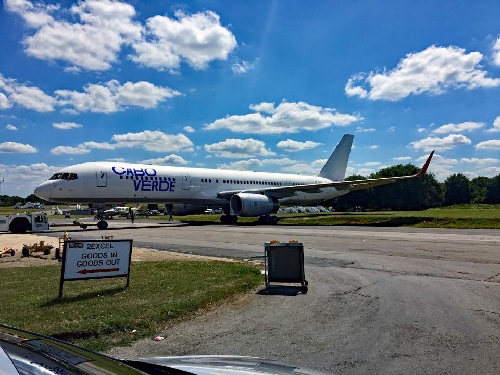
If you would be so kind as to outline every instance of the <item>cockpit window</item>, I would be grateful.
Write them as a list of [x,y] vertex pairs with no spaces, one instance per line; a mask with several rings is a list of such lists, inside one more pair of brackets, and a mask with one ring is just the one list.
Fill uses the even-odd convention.
[[78,179],[78,177],[76,173],[57,173],[53,175],[49,180],[57,180],[61,179],[68,180],[73,180]]

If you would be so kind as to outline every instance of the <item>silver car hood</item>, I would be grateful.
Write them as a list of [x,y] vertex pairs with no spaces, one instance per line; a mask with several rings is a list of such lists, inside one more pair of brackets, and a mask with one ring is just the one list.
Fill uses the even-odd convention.
[[210,355],[212,356],[185,356],[139,358],[137,361],[172,367],[184,371],[199,375],[245,375],[259,374],[280,375],[326,375],[323,373],[309,369],[305,369],[257,357],[239,356]]

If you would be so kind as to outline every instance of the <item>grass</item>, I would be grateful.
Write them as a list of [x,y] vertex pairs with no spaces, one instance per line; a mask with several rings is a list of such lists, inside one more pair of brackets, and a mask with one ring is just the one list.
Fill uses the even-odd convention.
[[[311,213],[285,214],[279,214],[281,225],[340,226],[340,225],[357,226],[411,227],[434,228],[479,229],[500,229],[500,205],[463,205],[417,211],[389,211],[355,212]],[[207,224],[219,221],[219,215],[191,215],[175,218],[194,224]],[[256,218],[240,218],[237,222],[241,225],[251,225],[256,223]]]
[[[281,225],[318,225],[329,226],[342,225],[361,226],[410,227],[433,228],[480,229],[500,229],[500,205],[471,204],[416,211],[389,211],[353,212],[279,214]],[[189,215],[185,216],[175,216],[175,219],[190,223],[192,225],[202,225],[220,222],[220,215]],[[256,218],[239,218],[238,225],[256,225]],[[165,215],[148,217],[148,220],[165,220]],[[14,212],[12,208],[0,208],[0,213]]]
[[197,312],[246,291],[253,289],[263,281],[260,271],[254,267],[236,263],[211,261],[165,261],[161,262],[139,262],[131,264],[130,288],[125,288],[126,278],[87,280],[65,282],[63,298],[58,298],[60,267],[56,266],[13,268],[2,269],[0,280],[2,287],[2,302],[0,306],[0,314],[3,323],[46,334],[98,351],[103,351],[113,346],[124,345],[143,337],[153,336],[167,325],[191,316]]

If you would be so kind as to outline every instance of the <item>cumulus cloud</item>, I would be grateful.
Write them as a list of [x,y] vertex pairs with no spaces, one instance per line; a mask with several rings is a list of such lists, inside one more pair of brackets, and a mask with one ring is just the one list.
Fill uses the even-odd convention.
[[360,73],[352,76],[348,81],[345,87],[345,91],[348,96],[356,96],[373,100],[398,101],[410,95],[419,95],[425,93],[433,95],[444,94],[447,90],[461,88],[472,89],[480,87],[493,87],[500,86],[500,79],[487,77],[487,72],[480,69],[480,63],[483,58],[482,54],[478,52],[466,53],[465,49],[453,46],[445,47],[430,46],[423,51],[409,54],[398,63],[397,67],[392,70],[380,73],[374,72],[367,74]]
[[269,166],[291,165],[297,163],[296,161],[288,158],[274,159],[260,159],[252,158],[250,159],[237,161],[218,165],[218,168],[222,169],[245,170],[250,170],[254,171],[261,170]]
[[148,130],[138,133],[116,134],[111,138],[118,143],[117,147],[139,147],[148,151],[161,152],[170,152],[193,151],[193,143],[189,138],[182,134],[172,135],[157,131],[150,131]]
[[403,156],[399,157],[394,157],[393,160],[398,161],[407,161],[412,160],[412,157],[406,156]]
[[142,163],[147,164],[169,165],[175,165],[173,166],[182,165],[186,165],[188,162],[182,157],[178,155],[172,154],[171,154],[161,158],[143,160]]
[[437,134],[445,134],[459,132],[469,132],[474,130],[479,129],[485,126],[485,123],[481,122],[465,122],[461,123],[455,124],[452,123],[440,126],[440,127],[432,131],[432,133]]
[[175,14],[176,19],[163,16],[155,16],[147,19],[145,38],[132,44],[135,54],[130,56],[130,60],[145,66],[161,70],[167,69],[175,71],[183,60],[196,69],[205,69],[208,63],[214,60],[226,60],[229,54],[237,45],[235,36],[226,28],[220,24],[220,18],[216,13],[209,11],[188,15],[179,10]]
[[92,149],[109,150],[114,150],[120,148],[141,148],[148,151],[157,152],[168,152],[193,151],[193,143],[183,134],[172,135],[157,131],[145,131],[137,133],[115,134],[111,139],[116,143],[90,141],[81,143],[75,147],[71,146],[58,146],[51,150],[51,153],[56,155],[69,154],[80,155],[90,153]]
[[196,130],[192,127],[190,126],[186,126],[182,129],[186,132],[189,133],[194,133],[195,131]]
[[489,141],[485,141],[478,143],[475,147],[475,148],[480,149],[487,149],[500,150],[500,140],[487,140]]
[[470,139],[463,135],[459,134],[452,134],[443,138],[433,137],[428,137],[424,139],[417,141],[409,143],[415,149],[422,149],[426,151],[437,150],[447,150],[451,149],[460,145],[468,145],[472,143]]
[[490,132],[500,132],[500,116],[497,116],[494,121],[493,124],[493,128],[488,129],[485,131]]
[[275,155],[275,153],[265,148],[265,143],[255,139],[249,138],[251,139],[228,139],[225,141],[208,145],[205,145],[205,151],[215,154],[220,157],[229,158],[243,158],[261,156],[270,156]]
[[25,0],[5,0],[5,9],[19,15],[34,32],[23,37],[23,45],[27,54],[38,59],[50,61],[58,61],[68,65],[64,70],[68,72],[77,72],[81,69],[101,71],[110,69],[119,59],[120,52],[125,48],[131,47],[135,52],[128,57],[133,61],[142,65],[160,70],[168,69],[174,71],[178,68],[183,60],[196,69],[204,69],[212,60],[226,60],[229,54],[237,46],[236,39],[229,29],[221,25],[219,15],[211,11],[207,11],[189,15],[179,11],[175,13],[175,19],[164,16],[154,16],[148,19],[144,25],[134,20],[136,12],[133,6],[124,2],[113,0],[91,0],[81,1],[69,8],[32,2]]
[[33,193],[35,187],[47,179],[55,172],[60,169],[60,167],[50,166],[44,163],[36,163],[31,165],[14,165],[0,164],[0,175],[5,177],[4,183],[2,183],[2,194],[25,197]]
[[120,83],[116,80],[111,80],[103,84],[87,84],[82,91],[66,90],[55,90],[55,97],[47,94],[37,87],[29,86],[18,83],[15,79],[7,78],[0,74],[0,109],[6,109],[11,107],[15,104],[25,108],[41,112],[47,112],[54,111],[56,107],[61,107],[78,112],[111,113],[123,110],[130,106],[141,107],[147,109],[157,107],[162,101],[182,94],[178,91],[165,87],[158,86],[146,81]]
[[7,130],[13,131],[17,131],[18,129],[17,127],[11,124],[7,124],[6,127]]
[[19,84],[15,79],[8,78],[0,74],[0,109],[6,109],[11,108],[14,104],[40,112],[47,112],[54,111],[54,106],[57,104],[57,100],[49,95],[45,94],[42,90],[37,87]]
[[314,106],[304,102],[292,103],[282,101],[277,107],[272,103],[266,102],[249,106],[255,113],[243,115],[235,115],[214,121],[214,122],[205,126],[204,130],[228,129],[234,132],[239,132],[249,134],[270,134],[293,133],[305,130],[317,130],[334,126],[347,126],[354,122],[363,120],[362,116],[339,113],[334,109]]
[[117,62],[117,56],[123,45],[128,44],[140,39],[142,28],[140,24],[131,20],[135,15],[135,10],[131,5],[117,1],[104,1],[92,0],[82,1],[68,9],[72,16],[71,21],[56,19],[57,15],[61,17],[69,13],[66,8],[57,13],[58,7],[36,4],[23,0],[6,0],[6,9],[19,14],[25,21],[27,25],[35,30],[34,34],[25,36],[23,43],[27,54],[38,59],[53,61],[59,60],[87,70],[106,70],[110,68],[112,63]]
[[83,125],[71,122],[63,122],[59,123],[53,123],[52,126],[57,129],[66,130],[81,128],[82,126]]
[[80,112],[111,113],[123,110],[126,106],[135,106],[145,108],[151,108],[156,107],[160,102],[181,94],[177,91],[166,87],[160,87],[148,82],[143,81],[134,83],[127,82],[121,86],[117,80],[111,80],[103,85],[91,84],[87,85],[82,92],[66,90],[58,90],[55,92],[59,99],[60,106],[69,106]]
[[495,65],[500,66],[500,36],[496,41],[494,46],[493,47],[493,61]]
[[28,144],[23,144],[15,142],[3,142],[1,143],[0,144],[0,153],[36,153],[37,149],[34,147]]
[[280,141],[277,145],[277,146],[285,151],[292,152],[296,152],[315,148],[323,144],[320,143],[311,141],[308,141],[302,142],[291,140],[292,139],[288,139],[285,141]]

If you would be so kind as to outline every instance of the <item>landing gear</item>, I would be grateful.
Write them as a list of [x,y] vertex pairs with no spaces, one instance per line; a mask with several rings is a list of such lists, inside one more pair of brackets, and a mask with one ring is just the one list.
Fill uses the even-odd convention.
[[238,220],[238,216],[234,215],[229,215],[225,214],[227,215],[222,215],[220,218],[221,223],[226,224],[236,224]]
[[104,220],[100,220],[97,224],[97,228],[101,230],[107,229],[108,225],[108,223]]
[[277,216],[263,215],[261,215],[258,220],[259,223],[264,224],[271,225],[275,225],[278,223],[279,219]]

